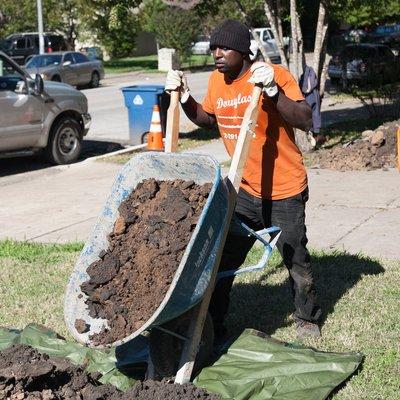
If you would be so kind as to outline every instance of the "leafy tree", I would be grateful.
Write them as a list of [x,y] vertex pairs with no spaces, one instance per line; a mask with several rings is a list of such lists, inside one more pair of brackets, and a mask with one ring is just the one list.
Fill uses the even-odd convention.
[[[63,35],[67,40],[73,49],[75,41],[77,35],[77,22],[81,11],[79,0],[66,0],[59,2],[55,0],[42,0],[44,31],[54,31]],[[32,31],[38,31],[37,18],[37,5],[36,1],[28,0],[21,0],[17,2],[12,0],[2,0],[0,6],[0,34],[2,37],[15,32]]]
[[187,58],[190,53],[191,44],[201,32],[201,22],[199,17],[194,10],[186,10],[178,7],[168,6],[156,0],[145,2],[142,16],[143,18],[143,28],[154,33],[159,44],[162,47],[172,48],[176,49],[179,58],[183,60]]
[[142,1],[136,0],[81,0],[81,4],[83,9],[82,21],[85,29],[103,45],[111,57],[120,57],[129,56],[135,48],[135,38],[137,34],[139,25],[137,8]]
[[397,0],[349,0],[345,2],[338,0],[332,1],[332,17],[339,21],[344,21],[351,25],[356,27],[371,26],[387,22],[397,22],[400,16],[400,2]]

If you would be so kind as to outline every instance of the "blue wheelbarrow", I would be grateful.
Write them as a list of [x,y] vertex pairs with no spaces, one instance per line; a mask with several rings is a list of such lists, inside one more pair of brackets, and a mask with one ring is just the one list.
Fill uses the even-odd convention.
[[[85,303],[87,296],[81,290],[81,284],[89,279],[87,268],[99,258],[100,253],[108,248],[108,234],[112,231],[118,215],[118,207],[143,179],[154,178],[158,180],[193,180],[196,184],[212,183],[211,191],[170,286],[162,302],[153,314],[139,329],[120,340],[107,344],[107,347],[121,346],[140,336],[143,332],[158,329],[185,340],[175,381],[181,384],[190,380],[204,325],[211,295],[217,279],[217,271],[226,236],[230,225],[243,166],[243,149],[247,143],[238,141],[237,149],[232,161],[232,165],[227,179],[222,179],[220,165],[210,156],[197,154],[147,152],[137,155],[126,164],[116,178],[109,197],[96,223],[93,231],[80,255],[67,287],[64,310],[66,325],[76,340],[90,347],[105,347],[92,343],[91,336],[100,332],[108,326],[106,320],[92,318]],[[281,231],[274,227],[256,233],[241,223],[240,228],[247,234],[253,235],[262,242],[265,249],[264,254],[259,263],[255,266],[235,271],[224,271],[219,278],[264,268]],[[178,319],[183,315],[190,315],[185,337],[164,328],[170,321]],[[74,326],[77,319],[83,320],[91,327],[86,333],[79,333]],[[254,117],[248,124],[245,139],[251,138]],[[274,238],[270,241],[266,240],[263,235],[267,233]],[[151,359],[148,376],[153,376]]]

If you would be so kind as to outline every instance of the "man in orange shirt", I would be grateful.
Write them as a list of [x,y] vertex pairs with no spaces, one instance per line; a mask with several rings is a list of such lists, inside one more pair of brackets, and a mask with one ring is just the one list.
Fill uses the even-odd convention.
[[[180,90],[180,101],[187,116],[197,125],[206,128],[217,126],[229,155],[233,154],[245,110],[250,101],[253,84],[263,84],[263,95],[259,103],[259,114],[245,167],[235,210],[235,216],[256,231],[274,225],[283,229],[277,245],[289,272],[295,307],[293,316],[299,337],[307,335],[320,336],[318,321],[322,312],[317,304],[309,253],[306,247],[307,241],[305,222],[305,204],[308,198],[307,177],[301,153],[295,143],[293,127],[308,131],[311,124],[311,109],[305,101],[298,85],[290,73],[281,66],[257,62],[253,64],[250,59],[250,33],[247,27],[237,21],[227,19],[212,32],[210,46],[215,62],[216,69],[210,76],[206,95],[202,103],[197,103],[191,95],[183,71],[169,70],[165,86],[166,90]],[[227,335],[223,322],[229,305],[229,295],[234,278],[226,278],[219,281],[211,298],[210,311],[213,320],[217,341]],[[219,269],[223,270],[239,268],[254,243],[254,238],[239,236],[231,228],[226,241]]]

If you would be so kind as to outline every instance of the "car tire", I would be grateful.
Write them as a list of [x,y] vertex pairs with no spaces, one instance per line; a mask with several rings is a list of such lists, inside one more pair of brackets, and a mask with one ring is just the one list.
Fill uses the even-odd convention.
[[98,88],[100,84],[100,76],[98,72],[93,72],[91,78],[91,82],[90,80],[89,86],[92,88]]
[[[150,354],[154,367],[156,379],[175,376],[178,370],[179,365],[184,343],[183,340],[157,328],[153,328],[150,332],[149,337],[149,348]],[[204,325],[199,348],[195,361],[194,368],[194,374],[209,363],[213,352],[214,332],[213,323],[210,314],[207,313]],[[191,311],[190,311],[173,320],[161,326],[166,329],[186,337],[188,327],[190,322]]]
[[48,143],[45,149],[45,156],[48,161],[54,164],[69,164],[75,162],[80,156],[82,148],[82,130],[81,126],[77,120],[71,117],[62,117],[52,126],[49,137]]
[[51,80],[51,81],[58,82],[62,82],[61,77],[57,75],[56,75],[52,77]]

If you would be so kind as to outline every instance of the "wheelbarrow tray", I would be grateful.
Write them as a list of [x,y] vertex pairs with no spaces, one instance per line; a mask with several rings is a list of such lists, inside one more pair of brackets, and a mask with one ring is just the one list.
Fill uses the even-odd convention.
[[[232,194],[221,175],[220,166],[214,158],[209,155],[148,152],[136,156],[126,163],[116,178],[109,197],[105,204],[92,232],[79,257],[67,286],[64,309],[65,321],[68,328],[76,340],[91,347],[107,347],[120,345],[136,337],[144,331],[172,320],[189,310],[201,300],[209,284],[212,273],[216,265],[217,254],[225,239],[224,234],[230,221],[229,201]],[[92,318],[85,302],[88,296],[81,291],[81,284],[89,279],[87,268],[98,259],[101,252],[108,249],[108,235],[113,229],[115,222],[119,215],[118,209],[120,205],[136,187],[139,182],[150,178],[161,180],[193,180],[197,184],[212,183],[211,191],[175,274],[172,282],[161,304],[145,324],[125,338],[106,345],[95,345],[90,338],[93,334],[101,332],[104,327],[108,327],[107,320],[98,318]],[[90,327],[89,332],[79,333],[75,327],[76,319],[83,319]]]

